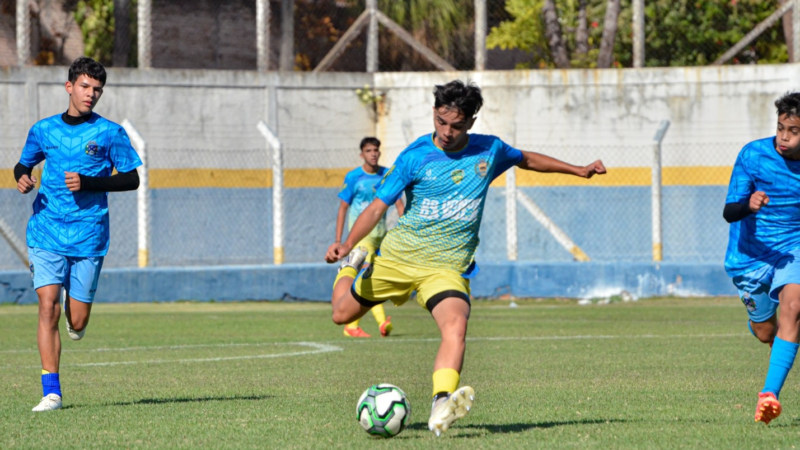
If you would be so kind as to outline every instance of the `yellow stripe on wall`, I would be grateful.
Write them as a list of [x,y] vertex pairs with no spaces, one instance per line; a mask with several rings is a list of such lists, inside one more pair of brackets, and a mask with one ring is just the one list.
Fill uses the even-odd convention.
[[[272,188],[272,169],[151,169],[149,173],[149,186],[153,189],[187,188]],[[585,179],[567,175],[542,173],[517,170],[517,187],[572,186],[620,187],[629,186],[650,186],[652,177],[650,167],[611,167],[607,174]],[[683,167],[663,167],[662,172],[662,183],[666,186],[684,185],[689,186],[714,185],[727,186],[733,168],[729,166],[685,166]],[[284,169],[284,188],[337,188],[341,186],[347,172],[351,170],[347,168],[317,169]],[[16,189],[13,173],[13,169],[0,169],[0,189]],[[502,175],[492,183],[491,187],[505,187],[505,175]],[[36,177],[41,178],[37,170]]]

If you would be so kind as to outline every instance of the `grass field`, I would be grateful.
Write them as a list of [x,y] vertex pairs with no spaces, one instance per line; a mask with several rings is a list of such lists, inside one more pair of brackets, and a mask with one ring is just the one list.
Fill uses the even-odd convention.
[[[745,311],[738,299],[660,299],[605,305],[579,306],[570,301],[519,301],[516,309],[501,301],[475,301],[462,383],[475,387],[477,399],[472,413],[439,439],[427,431],[432,364],[439,337],[429,313],[415,306],[387,307],[397,330],[391,338],[348,339],[329,321],[329,304],[272,303],[96,305],[85,339],[72,343],[63,330],[62,381],[65,408],[48,414],[29,412],[41,397],[35,306],[0,306],[0,448],[399,448],[604,448],[715,448],[800,449],[800,380],[795,369],[781,395],[785,413],[767,427],[753,422],[754,402],[766,371],[769,349],[747,333]],[[363,390],[375,382],[395,383],[407,392],[413,407],[410,428],[391,440],[371,438],[359,427],[355,415],[356,401]],[[370,314],[362,321],[367,332],[378,332]]]

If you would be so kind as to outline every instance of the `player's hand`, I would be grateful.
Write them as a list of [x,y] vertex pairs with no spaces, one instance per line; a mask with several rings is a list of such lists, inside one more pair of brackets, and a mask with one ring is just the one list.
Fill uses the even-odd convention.
[[757,191],[751,195],[749,203],[749,209],[754,213],[758,212],[763,206],[769,204],[769,198],[764,191]]
[[328,263],[334,263],[338,261],[344,257],[349,254],[352,249],[344,243],[332,243],[329,247],[325,256],[325,261]]
[[79,174],[75,172],[65,172],[65,183],[69,190],[73,192],[80,191],[81,187],[81,183]]
[[35,187],[38,180],[34,176],[22,175],[17,183],[17,188],[20,193],[26,194],[32,191]]
[[580,175],[585,178],[590,178],[596,174],[605,174],[607,171],[601,160],[598,160],[594,162],[583,168],[583,173]]

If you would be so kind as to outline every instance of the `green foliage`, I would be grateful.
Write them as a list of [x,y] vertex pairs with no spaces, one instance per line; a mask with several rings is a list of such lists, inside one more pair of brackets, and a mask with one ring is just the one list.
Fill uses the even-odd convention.
[[113,0],[79,0],[75,12],[75,19],[82,32],[84,41],[84,54],[105,65],[111,64],[114,44],[114,7]]
[[[777,9],[778,2],[758,0],[652,0],[645,3],[645,66],[684,66],[707,65],[713,62]],[[528,67],[553,67],[544,32],[544,26],[541,11],[544,0],[507,0],[506,9],[513,18],[492,29],[487,39],[488,48],[516,48],[530,52],[532,57]],[[556,0],[563,36],[572,57],[572,67],[593,67],[599,45],[605,13],[606,0],[589,0],[587,11],[589,27],[589,54],[581,58],[574,55],[578,0]],[[729,63],[780,63],[789,60],[780,21],[760,36]],[[622,0],[618,31],[615,42],[615,66],[632,67],[632,8],[630,0]]]

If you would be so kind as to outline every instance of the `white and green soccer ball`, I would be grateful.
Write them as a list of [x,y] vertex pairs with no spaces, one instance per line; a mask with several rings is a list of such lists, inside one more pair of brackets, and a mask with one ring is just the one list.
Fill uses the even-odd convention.
[[357,419],[364,430],[371,435],[385,437],[393,437],[400,433],[410,421],[411,405],[404,392],[399,388],[390,384],[380,384],[369,387],[361,396],[357,405]]

